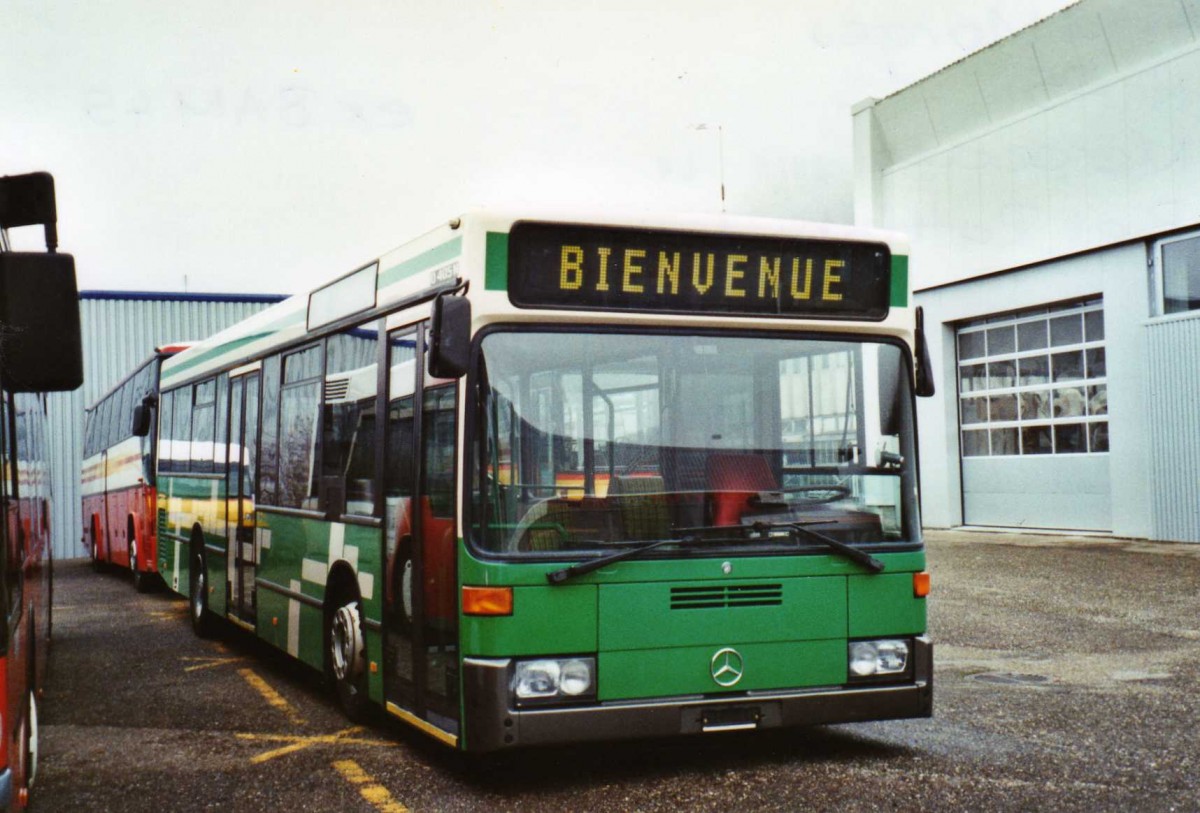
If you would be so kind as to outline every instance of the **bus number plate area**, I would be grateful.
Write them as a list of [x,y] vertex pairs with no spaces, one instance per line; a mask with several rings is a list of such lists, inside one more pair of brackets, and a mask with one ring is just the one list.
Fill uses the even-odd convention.
[[778,727],[782,724],[781,710],[778,703],[764,703],[717,706],[693,707],[684,710],[681,723],[681,733],[712,733]]

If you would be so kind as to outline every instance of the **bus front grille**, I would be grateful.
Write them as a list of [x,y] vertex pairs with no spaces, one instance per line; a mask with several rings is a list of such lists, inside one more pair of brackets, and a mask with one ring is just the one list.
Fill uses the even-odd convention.
[[754,584],[681,587],[671,588],[670,605],[672,610],[778,606],[782,604],[782,585],[778,584]]

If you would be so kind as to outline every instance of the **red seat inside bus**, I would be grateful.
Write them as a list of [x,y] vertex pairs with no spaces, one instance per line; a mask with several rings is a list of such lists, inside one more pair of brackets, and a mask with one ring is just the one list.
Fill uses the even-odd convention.
[[710,455],[706,462],[706,476],[713,512],[713,524],[717,526],[739,525],[752,500],[759,492],[778,490],[778,484],[767,460],[762,455],[752,454],[716,453]]

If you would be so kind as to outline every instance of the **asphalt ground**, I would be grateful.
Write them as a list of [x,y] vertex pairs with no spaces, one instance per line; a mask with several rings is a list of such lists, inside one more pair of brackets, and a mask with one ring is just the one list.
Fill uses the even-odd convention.
[[935,641],[935,717],[930,719],[527,751],[482,764],[469,763],[386,717],[357,728],[345,720],[316,674],[229,626],[213,641],[192,636],[183,599],[164,592],[139,596],[124,573],[95,574],[81,561],[56,566],[54,641],[42,715],[40,764],[33,811],[445,811],[456,810],[603,811],[912,810],[1197,811],[1200,800],[1200,546],[992,533],[930,532],[930,629]]

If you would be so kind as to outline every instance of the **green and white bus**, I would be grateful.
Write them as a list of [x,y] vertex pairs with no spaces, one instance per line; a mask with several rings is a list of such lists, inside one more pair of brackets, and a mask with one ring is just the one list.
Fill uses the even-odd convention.
[[327,674],[352,718],[377,705],[446,744],[472,753],[567,742],[930,716],[932,707],[932,646],[925,632],[928,577],[920,527],[913,397],[933,390],[908,284],[906,243],[898,234],[840,226],[730,217],[602,217],[487,210],[458,218],[323,286],[281,303],[162,362],[158,465],[159,572],[171,588],[190,597],[192,624],[203,635],[224,618]]

